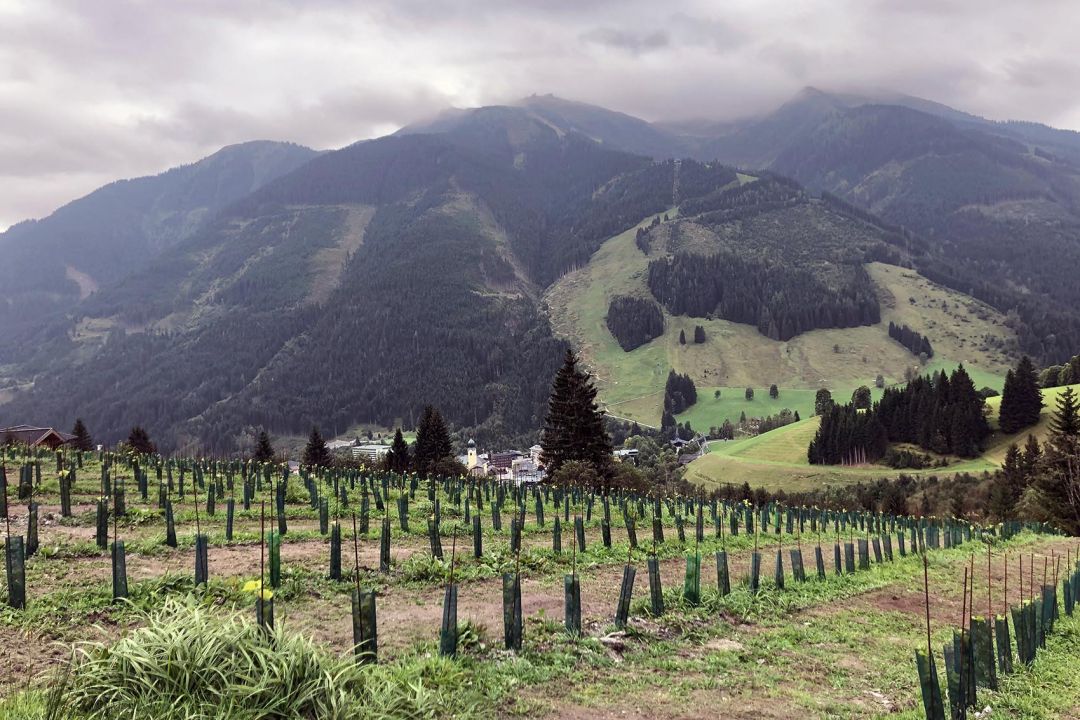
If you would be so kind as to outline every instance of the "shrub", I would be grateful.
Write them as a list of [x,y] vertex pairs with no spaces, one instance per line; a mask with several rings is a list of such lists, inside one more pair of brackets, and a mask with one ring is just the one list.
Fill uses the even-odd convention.
[[145,616],[144,625],[111,645],[91,643],[79,649],[64,696],[64,707],[96,720],[116,717],[195,718],[242,720],[292,718],[440,717],[457,714],[479,698],[465,690],[463,672],[455,665],[437,658],[378,666],[358,666],[351,654],[339,658],[318,648],[310,639],[285,632],[280,624],[268,633],[243,615],[170,599],[158,610]]

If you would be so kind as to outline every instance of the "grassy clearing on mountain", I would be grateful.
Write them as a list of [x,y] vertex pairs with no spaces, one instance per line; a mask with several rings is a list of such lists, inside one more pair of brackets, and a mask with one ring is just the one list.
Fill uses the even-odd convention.
[[882,322],[887,327],[889,321],[908,326],[930,338],[936,358],[950,358],[953,362],[962,361],[979,387],[977,372],[1002,377],[1016,362],[1018,345],[1015,331],[1006,325],[1004,315],[981,301],[935,284],[913,270],[876,262],[867,265],[867,270],[879,289],[879,301],[882,307]]
[[[571,340],[596,376],[601,398],[610,414],[658,427],[662,410],[664,381],[670,368],[691,376],[698,385],[700,402],[677,418],[700,430],[722,425],[725,419],[736,422],[744,410],[749,417],[773,414],[786,407],[806,417],[812,412],[814,392],[824,386],[844,401],[858,385],[873,386],[878,373],[890,384],[902,382],[909,367],[921,373],[951,369],[963,361],[976,385],[1000,389],[1006,369],[1014,363],[1015,336],[1002,314],[971,298],[928,281],[910,269],[874,262],[865,266],[878,288],[882,317],[880,325],[809,331],[784,342],[770,340],[751,326],[722,320],[673,316],[665,311],[665,334],[630,352],[623,351],[606,327],[605,312],[614,295],[650,296],[644,280],[649,260],[635,244],[635,228],[607,240],[586,266],[564,276],[547,291],[545,298],[555,334]],[[906,325],[930,337],[936,355],[926,366],[887,334],[889,321]],[[699,324],[705,329],[705,343],[693,344],[693,329]],[[767,397],[768,385],[775,383],[782,389],[777,403]],[[746,386],[755,388],[755,402],[747,404],[742,397]],[[716,389],[722,390],[719,402],[712,397]],[[643,227],[653,221],[651,216],[636,227]],[[680,332],[686,335],[686,345],[679,342]]]
[[[586,266],[565,275],[546,292],[545,298],[554,331],[557,335],[572,339],[584,362],[595,375],[605,401],[611,403],[628,400],[662,389],[669,368],[665,350],[664,338],[659,338],[629,353],[624,352],[606,326],[605,317],[611,299],[617,295],[649,297],[644,280],[648,260],[637,248],[634,241],[637,228],[647,226],[657,216],[650,216],[634,227],[606,241]],[[658,411],[654,421],[660,421]]]

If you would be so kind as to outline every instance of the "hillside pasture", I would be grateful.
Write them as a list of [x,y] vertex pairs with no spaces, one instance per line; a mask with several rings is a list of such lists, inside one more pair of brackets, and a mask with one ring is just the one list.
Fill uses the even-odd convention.
[[[698,386],[699,402],[677,418],[700,430],[721,426],[725,419],[736,423],[744,410],[748,417],[764,417],[788,407],[806,417],[812,413],[814,393],[821,387],[829,388],[837,399],[846,400],[858,385],[873,386],[878,373],[890,384],[902,383],[908,370],[924,373],[952,369],[962,362],[978,387],[1001,388],[1005,371],[1015,362],[1016,338],[1002,314],[967,296],[933,283],[909,269],[875,262],[865,266],[878,288],[882,319],[878,325],[851,328],[812,330],[785,342],[770,340],[751,326],[718,319],[664,315],[664,334],[628,353],[620,347],[606,326],[605,317],[610,300],[617,295],[651,297],[645,281],[649,259],[635,244],[636,229],[651,224],[652,216],[605,242],[585,266],[566,275],[547,290],[544,299],[555,334],[571,341],[596,379],[604,407],[611,415],[656,427],[661,421],[664,382],[670,369],[690,375]],[[887,336],[889,321],[907,325],[929,337],[936,355],[924,366],[900,344]],[[692,340],[697,324],[705,328],[705,343],[695,344]],[[782,390],[778,402],[768,398],[767,390],[775,382]],[[755,388],[755,400],[748,404],[742,397],[746,386]],[[688,339],[685,345],[679,342],[680,332]],[[720,388],[720,401],[712,396]]]

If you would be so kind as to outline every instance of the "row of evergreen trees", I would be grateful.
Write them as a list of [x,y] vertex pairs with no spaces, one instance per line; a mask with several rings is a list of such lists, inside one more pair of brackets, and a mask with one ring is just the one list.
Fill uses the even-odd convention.
[[884,455],[890,442],[915,444],[928,451],[974,458],[980,451],[982,442],[991,432],[984,413],[984,399],[961,364],[950,376],[943,371],[931,376],[917,377],[902,388],[888,388],[879,402],[868,410],[859,409],[854,403],[842,406],[832,405],[823,408],[822,423],[808,450],[809,461],[813,464],[850,464],[876,461]]
[[697,392],[695,382],[686,374],[680,374],[671,368],[665,385],[664,402],[664,411],[673,414],[681,413],[697,402]]
[[927,358],[933,358],[933,350],[930,341],[924,336],[906,325],[898,325],[890,320],[888,332],[891,338],[899,342],[913,354],[918,356],[924,353]]
[[664,330],[664,321],[662,311],[658,304],[651,299],[629,296],[615,296],[609,305],[606,321],[607,327],[624,351],[628,352],[648,342],[662,334]]
[[850,465],[876,461],[884,455],[888,446],[887,430],[873,412],[859,410],[852,404],[843,405],[831,404],[822,415],[821,425],[808,448],[808,459],[811,464]]
[[887,431],[889,441],[917,444],[926,451],[974,458],[980,452],[982,442],[991,433],[984,411],[985,401],[962,364],[949,376],[943,370],[933,376],[916,377],[903,388],[887,388],[882,398],[871,411],[882,423]]
[[1015,369],[1008,370],[1004,384],[999,414],[999,427],[1003,433],[1012,434],[1037,423],[1043,406],[1042,396],[1036,371],[1030,358],[1024,355]]
[[1015,443],[1009,447],[1000,471],[993,476],[989,495],[988,510],[995,519],[1006,520],[1018,518],[1031,519],[1052,523],[1068,534],[1080,534],[1080,429],[1080,403],[1071,386],[1059,395],[1056,407],[1050,421],[1048,435],[1041,445],[1033,435],[1029,435],[1022,449]]
[[880,321],[880,311],[873,282],[861,267],[848,267],[827,283],[813,272],[759,258],[744,257],[728,250],[705,256],[685,252],[655,260],[649,264],[647,281],[651,292],[672,314],[696,317],[719,317],[735,322],[755,325],[761,333],[774,340],[788,340],[800,333],[819,328],[846,327],[874,324]]

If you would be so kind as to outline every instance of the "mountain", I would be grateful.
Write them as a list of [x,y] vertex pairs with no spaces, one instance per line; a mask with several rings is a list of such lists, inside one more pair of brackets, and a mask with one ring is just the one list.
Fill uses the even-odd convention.
[[[671,205],[675,165],[613,150],[573,130],[560,130],[531,114],[496,107],[436,133],[406,133],[359,143],[315,158],[231,204],[140,270],[84,299],[69,318],[43,326],[30,343],[34,354],[5,377],[11,400],[0,407],[3,416],[47,418],[62,424],[79,414],[106,443],[121,439],[135,422],[143,424],[164,449],[197,445],[220,453],[235,450],[258,425],[279,432],[305,432],[314,423],[335,434],[359,422],[409,425],[427,403],[437,404],[452,423],[486,439],[506,439],[533,432],[541,423],[550,382],[566,346],[552,335],[539,306],[539,290],[566,270],[586,260],[605,238]],[[686,173],[687,193],[709,192],[734,176],[728,169]]]
[[44,219],[19,223],[0,235],[0,255],[6,259],[0,267],[0,336],[14,334],[53,312],[70,309],[76,301],[144,266],[161,252],[190,236],[214,213],[274,179],[293,170],[317,155],[313,150],[290,143],[259,141],[229,146],[197,162],[169,170],[159,175],[115,182],[62,207]]
[[704,143],[697,154],[739,166],[766,168],[793,178],[816,192],[829,192],[922,239],[925,250],[913,261],[927,277],[982,299],[1002,312],[1013,313],[1024,350],[1048,363],[1069,357],[1080,344],[1080,288],[1071,273],[1080,257],[1080,134],[1031,123],[996,123],[928,101],[902,96],[872,97],[834,94],[808,89],[773,113],[742,124],[728,134]]
[[[738,123],[655,126],[619,113],[545,96],[508,105],[451,111],[388,136],[320,154],[293,146],[244,145],[161,176],[111,185],[37,223],[24,224],[3,235],[31,282],[8,283],[5,357],[0,359],[0,416],[63,426],[82,415],[97,438],[112,443],[142,423],[163,449],[200,447],[220,454],[243,448],[260,426],[277,433],[306,433],[314,423],[334,435],[362,423],[410,426],[425,404],[436,404],[454,426],[488,444],[533,440],[543,418],[548,385],[568,340],[579,345],[599,377],[605,400],[662,407],[647,398],[673,367],[734,402],[730,386],[784,385],[790,399],[836,377],[857,387],[880,373],[899,381],[915,357],[882,329],[889,322],[904,323],[927,336],[939,352],[934,362],[978,361],[987,385],[1013,360],[1017,344],[1045,361],[1080,347],[1071,271],[1077,258],[1076,169],[1068,157],[1019,138],[1015,127],[919,109],[808,90],[769,116]],[[609,329],[632,326],[639,310],[663,321],[630,353],[617,346]],[[1027,127],[1028,137],[1045,133],[1064,148],[1069,136]],[[685,346],[673,338],[696,337],[700,325],[707,340]],[[84,279],[85,298],[65,275]]]
[[403,134],[475,131],[490,123],[506,123],[522,127],[537,124],[546,126],[558,134],[577,134],[590,139],[606,148],[661,159],[687,155],[693,144],[677,133],[629,115],[586,103],[567,100],[549,94],[528,96],[508,105],[463,109],[450,109],[427,121],[407,126],[398,133]]

